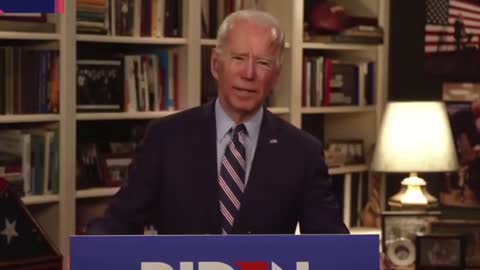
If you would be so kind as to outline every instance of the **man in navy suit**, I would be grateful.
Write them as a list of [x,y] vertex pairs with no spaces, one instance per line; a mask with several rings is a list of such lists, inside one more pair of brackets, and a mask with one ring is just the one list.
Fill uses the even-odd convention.
[[332,192],[332,184],[324,159],[322,145],[317,139],[272,114],[263,105],[279,78],[284,40],[284,35],[275,18],[266,13],[257,11],[238,11],[228,16],[219,28],[217,43],[211,57],[211,71],[218,84],[218,98],[213,102],[163,118],[151,124],[132,165],[128,180],[116,195],[104,216],[91,224],[89,234],[128,234],[143,233],[144,224],[152,224],[159,234],[293,234],[299,222],[301,233],[349,233],[341,219],[339,206]]

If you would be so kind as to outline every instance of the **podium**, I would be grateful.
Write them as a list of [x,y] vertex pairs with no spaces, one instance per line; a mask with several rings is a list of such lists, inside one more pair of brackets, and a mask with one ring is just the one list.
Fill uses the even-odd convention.
[[270,235],[208,235],[204,236],[71,236],[71,270],[101,270],[106,269],[127,270],[326,270],[330,269],[341,270],[362,269],[375,270],[379,269],[378,235]]

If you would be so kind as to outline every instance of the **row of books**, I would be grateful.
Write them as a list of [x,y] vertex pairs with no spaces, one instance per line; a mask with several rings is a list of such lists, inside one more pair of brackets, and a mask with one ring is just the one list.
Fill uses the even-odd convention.
[[59,142],[58,125],[53,125],[40,128],[2,130],[0,133],[0,177],[5,179],[13,184],[18,194],[22,196],[29,195],[39,195],[53,193],[58,193],[59,189]]
[[77,0],[77,33],[83,33],[119,36],[135,36],[158,37],[178,37],[182,35],[182,0]]
[[95,112],[146,111],[175,110],[179,108],[178,97],[180,91],[179,78],[179,53],[175,50],[161,50],[155,54],[133,55],[125,55],[121,58],[105,60],[91,59],[77,60],[77,112]]
[[227,15],[235,11],[243,9],[256,9],[258,8],[256,0],[201,0],[202,9],[201,14],[202,18],[202,38],[216,38],[216,33],[219,25]]
[[374,104],[374,80],[375,76],[374,72],[374,63],[366,60],[356,60],[334,59],[322,56],[305,56],[303,60],[302,89],[302,106],[307,107],[345,105],[355,105],[362,106]]
[[43,113],[57,113],[59,109],[59,53],[55,50],[40,50],[18,47],[0,47],[0,114],[20,114]]

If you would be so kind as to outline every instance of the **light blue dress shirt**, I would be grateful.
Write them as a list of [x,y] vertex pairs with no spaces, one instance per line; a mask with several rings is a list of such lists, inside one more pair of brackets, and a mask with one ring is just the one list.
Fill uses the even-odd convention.
[[[221,162],[223,158],[225,150],[231,139],[231,134],[228,133],[229,129],[235,126],[235,122],[225,113],[218,99],[215,102],[216,135],[217,141],[217,163],[218,175],[220,174]],[[245,126],[248,134],[246,137],[245,147],[246,155],[246,165],[245,184],[247,184],[252,163],[254,156],[259,134],[264,109],[262,106],[259,111],[251,118],[247,121],[243,123]]]

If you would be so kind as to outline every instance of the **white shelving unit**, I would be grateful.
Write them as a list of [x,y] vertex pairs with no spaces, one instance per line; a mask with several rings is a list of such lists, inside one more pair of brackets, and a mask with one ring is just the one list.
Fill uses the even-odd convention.
[[[215,46],[216,44],[216,40],[214,39],[201,39],[200,44],[203,46]],[[290,48],[290,43],[287,41],[285,44],[285,48]]]
[[[386,99],[387,83],[387,77],[388,29],[387,21],[389,6],[389,0],[361,0],[357,1],[337,0],[333,1],[343,6],[349,15],[368,17],[376,17],[380,26],[384,28],[384,44],[380,45],[362,44],[341,44],[313,42],[304,39],[304,13],[305,5],[304,1],[294,1],[292,19],[291,45],[289,58],[291,67],[290,89],[298,89],[290,92],[290,121],[295,125],[303,128],[303,117],[316,115],[321,116],[324,128],[323,137],[326,144],[329,140],[340,139],[362,139],[364,143],[364,149],[368,149],[375,141],[381,118],[382,109]],[[322,55],[336,57],[369,59],[375,63],[375,73],[374,88],[375,104],[366,106],[301,107],[302,93],[302,57],[307,54],[312,55]],[[368,172],[368,164],[355,165],[329,169],[330,175],[343,175],[343,216],[345,224],[350,227],[351,221],[351,202],[352,188],[352,179],[354,175]],[[362,231],[362,228],[351,227],[352,232]],[[364,184],[368,183],[368,179],[360,177]]]
[[[54,244],[65,254],[68,249],[68,235],[71,235],[75,216],[68,189],[74,190],[68,182],[74,177],[75,160],[73,156],[69,155],[69,150],[75,147],[75,136],[69,131],[72,124],[72,119],[71,102],[76,100],[69,93],[75,83],[73,78],[75,62],[74,63],[75,53],[74,40],[71,35],[75,29],[75,23],[69,13],[62,15],[47,15],[47,21],[55,24],[55,32],[23,32],[7,31],[0,31],[0,36],[3,46],[23,46],[41,49],[59,49],[59,92],[60,96],[59,113],[53,114],[40,114],[0,115],[0,124],[2,128],[13,128],[34,127],[55,123],[59,125],[59,148],[60,162],[59,167],[60,189],[58,194],[30,195],[20,198],[23,202]],[[64,6],[67,10],[72,8],[72,1],[66,1]]]
[[25,123],[46,122],[57,122],[60,120],[60,116],[56,114],[26,114],[22,115],[1,115],[0,118],[0,124],[17,123]]
[[46,195],[32,195],[26,196],[21,198],[24,204],[29,205],[49,204],[50,203],[58,203],[59,201],[59,197],[58,195],[54,195],[48,194]]
[[376,106],[333,106],[329,107],[305,107],[301,109],[301,113],[304,114],[327,114],[331,113],[335,114],[342,113],[356,113],[369,112],[373,112],[376,110]]
[[375,50],[379,47],[381,47],[381,45],[368,45],[348,44],[334,44],[324,43],[308,42],[304,42],[303,44],[303,48],[306,49],[314,49],[335,50]]
[[62,37],[59,33],[38,33],[20,32],[16,32],[0,31],[0,39],[7,40],[28,40],[33,41],[31,40],[44,41],[59,41],[63,38]]
[[175,111],[154,111],[150,112],[132,112],[110,113],[77,113],[77,120],[82,121],[110,120],[136,119],[147,119],[160,118],[165,116],[170,115],[175,113]]
[[[304,2],[299,0],[259,0],[259,9],[267,10],[277,17],[286,33],[287,43],[284,58],[284,65],[280,82],[273,95],[270,110],[296,126],[302,129],[302,116],[316,114],[324,116],[325,139],[346,138],[353,135],[362,137],[366,147],[374,143],[386,94],[387,79],[388,26],[386,20],[389,0],[336,0],[347,8],[347,11],[359,11],[354,15],[377,16],[386,33],[384,45],[346,45],[305,42],[303,38],[304,16]],[[16,40],[36,42],[56,42],[60,51],[60,114],[20,115],[0,115],[0,125],[35,123],[58,122],[60,127],[60,191],[58,195],[49,195],[26,197],[22,199],[63,254],[69,254],[69,236],[75,233],[77,223],[86,221],[80,220],[99,213],[108,202],[111,196],[117,192],[119,188],[96,188],[76,191],[76,166],[77,124],[87,121],[136,120],[159,118],[175,113],[174,111],[110,113],[76,113],[76,68],[77,48],[79,44],[133,46],[142,45],[180,48],[185,61],[180,70],[182,86],[180,105],[181,110],[200,105],[201,65],[201,46],[214,46],[217,41],[210,39],[201,39],[201,0],[183,0],[183,38],[173,38],[118,37],[76,34],[76,10],[75,1],[65,1],[65,14],[56,16],[57,26],[57,33],[36,33],[0,32],[0,40]],[[373,58],[376,64],[375,94],[376,104],[371,106],[350,106],[302,108],[301,103],[302,75],[302,59],[306,50],[342,54],[355,53]],[[345,175],[345,195],[352,191],[349,185],[352,174],[368,171],[368,164],[329,169],[331,175]],[[347,222],[348,206],[344,211]],[[344,200],[346,206],[349,199],[347,195]]]
[[81,190],[76,191],[76,198],[79,199],[91,198],[108,197],[113,196],[119,189],[119,187],[104,187],[100,188],[93,188]]
[[91,35],[81,34],[77,34],[77,41],[85,42],[102,43],[108,43],[131,44],[146,44],[169,45],[187,45],[187,39],[183,38],[164,38],[142,37],[113,36]]
[[340,167],[330,168],[329,169],[329,174],[332,175],[342,175],[346,174],[359,173],[366,172],[368,171],[368,167],[366,164],[363,164],[359,165],[348,165]]

